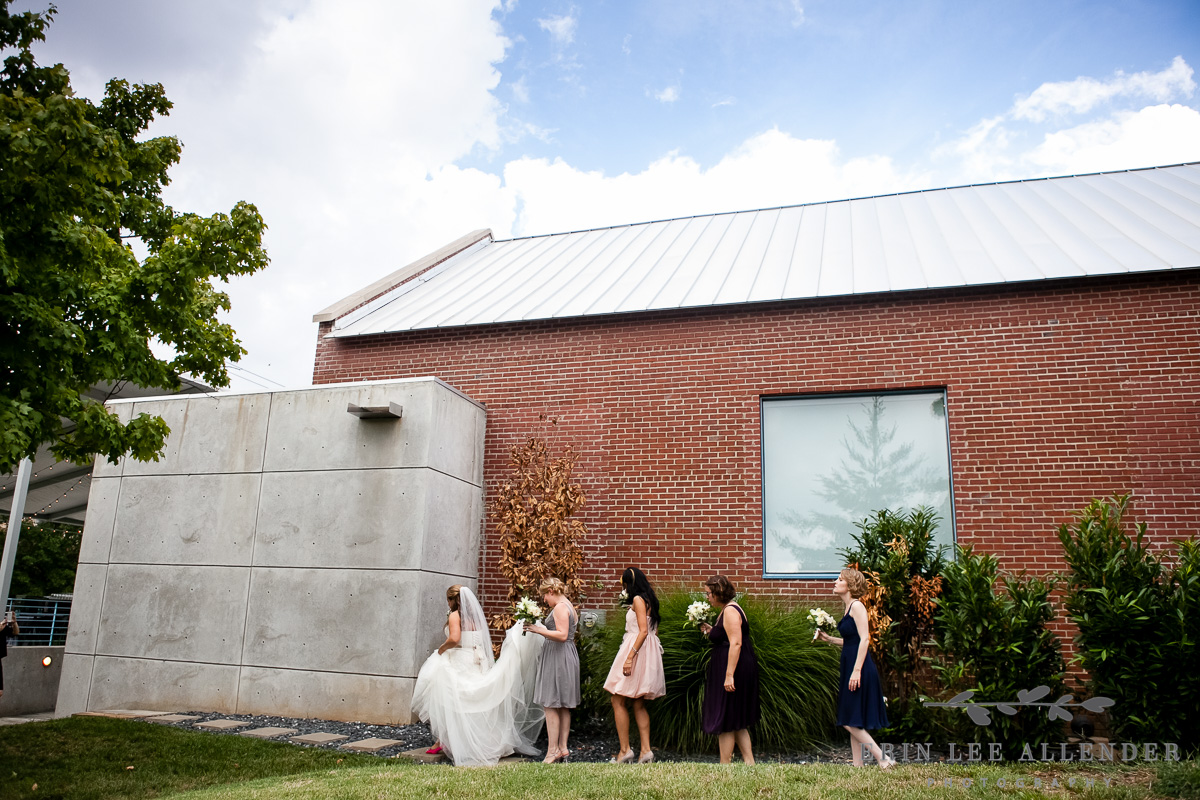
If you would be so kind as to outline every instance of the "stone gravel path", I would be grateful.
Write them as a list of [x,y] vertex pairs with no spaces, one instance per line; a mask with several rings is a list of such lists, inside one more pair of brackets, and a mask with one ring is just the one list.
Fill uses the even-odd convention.
[[[251,735],[291,742],[296,745],[349,752],[356,743],[364,743],[368,752],[381,757],[395,757],[401,755],[420,755],[435,742],[426,724],[393,726],[323,720],[186,711],[172,713],[131,710],[113,710],[89,714],[134,719],[176,727],[204,731],[212,735]],[[571,733],[571,761],[582,762],[607,762],[617,751],[618,743],[614,732],[585,724]],[[756,752],[756,761],[778,763],[851,763],[850,748],[846,745],[801,752],[770,753]],[[655,755],[657,761],[718,762],[716,754],[681,754],[656,748]],[[267,737],[262,729],[282,729],[277,735]],[[421,759],[424,763],[449,763],[444,759]],[[223,720],[230,720],[217,728],[211,724]]]

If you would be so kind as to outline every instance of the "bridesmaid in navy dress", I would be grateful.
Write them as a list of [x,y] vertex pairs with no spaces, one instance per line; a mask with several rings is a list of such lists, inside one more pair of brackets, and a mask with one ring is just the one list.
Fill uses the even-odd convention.
[[716,626],[701,624],[700,629],[713,644],[703,704],[703,727],[706,733],[718,736],[721,764],[730,764],[735,741],[745,763],[754,764],[749,731],[760,719],[759,691],[759,671],[745,613],[734,601],[737,592],[725,576],[715,576],[706,582],[708,601],[720,611]]
[[867,729],[880,729],[889,726],[880,678],[869,651],[869,633],[867,612],[860,599],[867,590],[866,578],[856,569],[848,568],[842,570],[834,585],[834,592],[843,602],[846,612],[837,627],[842,638],[833,637],[822,631],[818,636],[823,640],[842,647],[841,662],[841,680],[836,724],[843,726],[851,735],[853,764],[857,767],[863,766],[862,745],[866,746],[881,768],[887,769],[895,765],[894,759],[885,756]]

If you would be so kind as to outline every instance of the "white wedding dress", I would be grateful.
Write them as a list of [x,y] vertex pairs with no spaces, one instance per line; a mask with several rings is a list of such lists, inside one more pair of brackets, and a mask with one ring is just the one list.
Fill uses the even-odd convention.
[[544,640],[539,636],[523,636],[520,624],[509,630],[499,659],[494,661],[489,631],[480,604],[469,588],[460,589],[460,618],[462,629],[460,645],[440,655],[435,651],[422,666],[418,674],[412,700],[412,709],[423,722],[427,722],[449,758],[457,765],[493,765],[501,758],[517,752],[535,756],[540,752],[534,745],[544,720],[544,710],[532,702],[539,653]]

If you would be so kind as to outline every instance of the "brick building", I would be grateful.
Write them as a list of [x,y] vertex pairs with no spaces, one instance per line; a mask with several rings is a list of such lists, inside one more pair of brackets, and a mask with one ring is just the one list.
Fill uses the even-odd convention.
[[[965,187],[498,241],[478,230],[319,313],[315,384],[434,375],[487,405],[484,484],[488,498],[507,473],[507,448],[539,429],[539,413],[559,418],[549,438],[579,449],[577,476],[586,490],[586,577],[603,580],[607,597],[626,565],[640,565],[656,583],[697,582],[720,571],[751,592],[825,598],[853,519],[878,506],[928,504],[943,516],[939,537],[998,554],[1005,568],[1043,573],[1062,567],[1056,529],[1094,496],[1133,491],[1137,516],[1157,543],[1194,534],[1200,499],[1200,163],[1153,169]],[[504,592],[493,567],[498,552],[495,528],[485,519],[479,583],[484,604],[495,610]]]

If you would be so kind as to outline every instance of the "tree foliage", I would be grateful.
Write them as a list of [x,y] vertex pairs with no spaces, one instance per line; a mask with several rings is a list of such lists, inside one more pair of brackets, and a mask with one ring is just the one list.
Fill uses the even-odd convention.
[[[83,463],[99,452],[113,461],[128,452],[140,459],[157,458],[169,429],[162,419],[143,414],[125,423],[82,394],[95,384],[129,381],[141,386],[174,389],[185,372],[216,386],[228,385],[227,364],[244,353],[231,327],[218,321],[218,313],[229,308],[229,299],[213,282],[261,270],[268,261],[261,242],[265,225],[254,206],[240,201],[230,212],[205,217],[175,210],[161,199],[169,168],[180,160],[181,143],[173,137],[140,138],[156,117],[167,115],[171,107],[161,84],[133,85],[122,79],[111,80],[99,105],[74,95],[67,70],[61,65],[38,66],[30,48],[44,37],[55,11],[11,13],[8,0],[0,0],[0,50],[6,55],[0,77],[0,473],[13,471],[17,462],[47,443],[57,457]],[[174,349],[171,358],[157,358],[150,348],[156,340]],[[140,259],[132,245],[139,240],[147,255]]]
[[849,564],[858,568],[868,580],[868,593],[862,598],[867,610],[871,637],[871,647],[889,703],[890,734],[903,739],[905,735],[926,729],[927,719],[917,699],[932,677],[927,658],[932,655],[932,642],[938,598],[943,590],[942,572],[945,567],[945,548],[937,546],[933,540],[939,517],[930,509],[921,507],[907,513],[881,510],[859,523],[859,534],[853,536],[855,547],[839,550]]
[[[35,524],[27,520],[22,523],[10,589],[11,596],[40,597],[56,593],[68,593],[73,592],[82,538],[82,530],[77,527],[45,522]],[[0,547],[7,536],[8,523],[4,522],[0,524]]]
[[1108,713],[1116,735],[1130,741],[1171,741],[1189,750],[1200,748],[1200,717],[1195,711],[1200,703],[1200,651],[1200,543],[1195,538],[1178,541],[1176,552],[1165,551],[1166,560],[1150,551],[1145,523],[1131,525],[1127,520],[1130,495],[1115,495],[1110,498],[1093,500],[1072,524],[1062,524],[1058,533],[1069,568],[1065,603],[1069,616],[1078,628],[1076,658],[1087,671],[1089,692],[1115,700]]
[[[1029,575],[1011,575],[1001,572],[997,556],[959,547],[956,560],[944,566],[945,589],[938,601],[935,645],[939,651],[932,664],[941,677],[946,697],[968,690],[975,693],[974,702],[1009,702],[1038,686],[1049,687],[1051,700],[1063,694],[1065,667],[1057,637],[1049,627],[1056,614],[1051,598],[1056,582]],[[1005,758],[1019,759],[1024,747],[1062,740],[1064,726],[1042,708],[993,707],[989,724],[979,725],[960,709],[945,709],[940,715],[951,742],[1000,742]]]
[[[579,574],[583,561],[583,554],[577,540],[587,532],[583,521],[573,516],[581,508],[585,499],[581,486],[570,479],[578,455],[569,447],[561,456],[553,457],[544,438],[534,436],[510,449],[511,476],[500,488],[488,508],[501,536],[499,572],[509,584],[507,598],[511,606],[523,595],[534,596],[540,582],[547,577],[557,577],[565,583],[567,598],[578,599],[584,584]],[[507,612],[493,617],[493,626],[501,630],[511,627],[514,621],[512,614]]]

